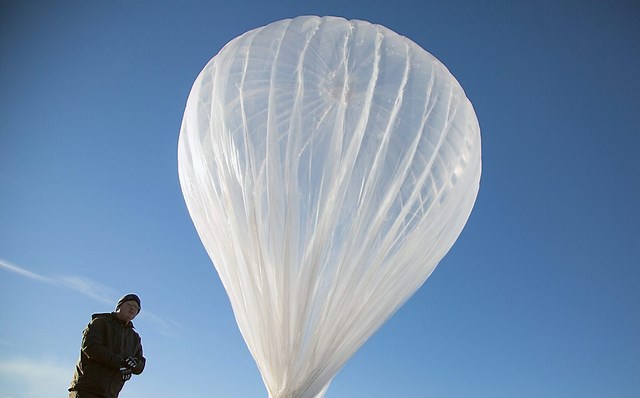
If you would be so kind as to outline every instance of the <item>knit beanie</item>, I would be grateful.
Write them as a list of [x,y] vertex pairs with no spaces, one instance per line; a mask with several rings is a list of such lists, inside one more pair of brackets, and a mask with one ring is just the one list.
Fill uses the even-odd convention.
[[136,294],[128,294],[124,296],[117,302],[116,309],[118,309],[121,305],[123,303],[127,301],[135,301],[138,305],[140,308],[138,312],[140,311],[141,307],[141,302],[139,298]]

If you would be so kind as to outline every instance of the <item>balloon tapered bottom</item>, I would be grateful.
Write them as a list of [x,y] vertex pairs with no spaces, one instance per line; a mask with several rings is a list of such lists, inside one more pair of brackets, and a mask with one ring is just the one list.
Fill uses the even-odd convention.
[[329,383],[317,394],[312,396],[307,394],[301,393],[303,394],[274,394],[276,395],[269,394],[269,398],[324,398],[325,395],[329,387]]

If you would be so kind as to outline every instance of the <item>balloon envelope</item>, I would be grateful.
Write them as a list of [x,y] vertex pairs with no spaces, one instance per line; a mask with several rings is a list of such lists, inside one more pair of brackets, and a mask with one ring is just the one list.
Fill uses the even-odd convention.
[[228,294],[240,330],[259,369],[271,398],[322,398],[335,374],[368,338],[421,286],[460,234],[477,196],[481,171],[480,132],[473,108],[457,81],[438,60],[411,41],[379,25],[330,17],[302,17],[280,21],[248,32],[228,43],[201,71],[189,95],[180,133],[178,154],[180,183],[192,220]]

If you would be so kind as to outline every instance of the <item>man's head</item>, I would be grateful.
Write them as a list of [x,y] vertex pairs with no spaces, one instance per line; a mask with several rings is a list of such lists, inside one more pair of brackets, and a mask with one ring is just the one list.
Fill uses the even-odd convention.
[[128,322],[134,319],[140,311],[141,307],[141,303],[139,297],[134,294],[127,294],[121,298],[118,302],[116,306],[116,313],[121,320]]

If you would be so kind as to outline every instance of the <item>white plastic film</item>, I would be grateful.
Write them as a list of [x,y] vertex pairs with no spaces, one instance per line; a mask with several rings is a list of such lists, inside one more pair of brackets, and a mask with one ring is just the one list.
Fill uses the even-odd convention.
[[347,360],[423,283],[456,240],[470,214],[478,192],[481,169],[480,131],[474,111],[458,82],[438,60],[411,41],[379,25],[330,17],[302,17],[280,21],[248,32],[228,43],[204,68],[195,81],[186,106],[179,141],[179,175],[182,189],[192,220],[228,294],[240,330],[256,362],[271,398],[323,398],[331,380]]

